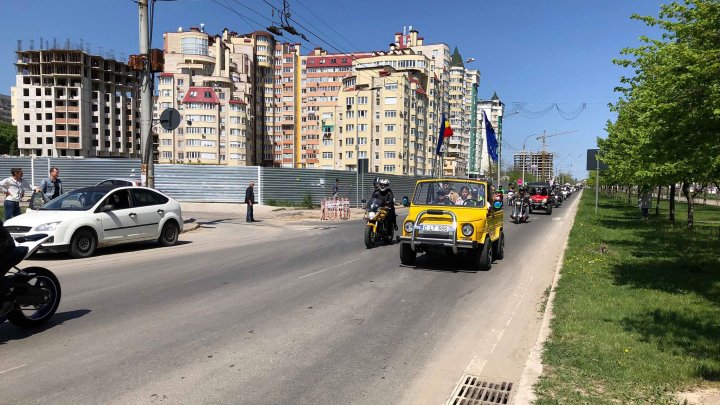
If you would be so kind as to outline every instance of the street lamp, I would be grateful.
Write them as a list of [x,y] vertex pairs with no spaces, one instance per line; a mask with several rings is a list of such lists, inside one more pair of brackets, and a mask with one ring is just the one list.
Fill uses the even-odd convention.
[[[355,87],[357,88],[355,100],[355,130],[356,134],[355,145],[356,167],[356,200],[359,208],[360,206],[360,201],[359,184],[360,180],[359,171],[359,105],[359,93],[362,91],[370,91],[379,90],[382,88],[377,86],[373,87],[369,87],[368,85],[364,85],[361,89],[359,85]],[[372,115],[370,118],[370,128],[372,125]],[[372,99],[368,101],[372,104]]]
[[526,141],[531,137],[539,135],[539,133],[535,133],[528,136],[523,140],[523,145],[521,154],[522,160],[522,176],[523,186],[525,183],[525,172],[526,160],[525,151]]

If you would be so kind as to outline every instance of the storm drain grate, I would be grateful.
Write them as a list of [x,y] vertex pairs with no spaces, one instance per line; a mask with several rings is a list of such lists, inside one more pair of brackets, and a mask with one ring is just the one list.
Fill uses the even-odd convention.
[[456,390],[456,393],[447,404],[454,405],[480,405],[503,404],[510,404],[513,385],[511,382],[502,382],[498,383],[486,381],[485,379],[476,376],[465,374],[462,379]]

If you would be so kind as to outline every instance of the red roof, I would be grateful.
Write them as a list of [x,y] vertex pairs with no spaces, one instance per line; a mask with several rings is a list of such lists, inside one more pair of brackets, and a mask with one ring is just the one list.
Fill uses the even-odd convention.
[[165,73],[165,72],[160,74],[160,77],[172,77],[175,75],[172,73]]
[[427,95],[426,91],[421,87],[418,87],[418,88],[414,90],[419,94]]
[[228,101],[230,102],[228,103],[233,104],[237,104],[246,105],[246,102],[245,102],[241,100],[237,100],[233,99]]
[[219,100],[214,90],[210,87],[190,87],[183,99],[181,103],[189,103],[196,102],[209,103],[220,104]]

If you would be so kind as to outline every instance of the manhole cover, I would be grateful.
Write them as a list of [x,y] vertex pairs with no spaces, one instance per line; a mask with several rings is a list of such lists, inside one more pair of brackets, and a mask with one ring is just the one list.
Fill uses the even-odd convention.
[[513,383],[509,382],[493,382],[483,378],[467,374],[465,374],[448,404],[453,405],[480,405],[503,404],[510,404],[510,401],[512,393]]

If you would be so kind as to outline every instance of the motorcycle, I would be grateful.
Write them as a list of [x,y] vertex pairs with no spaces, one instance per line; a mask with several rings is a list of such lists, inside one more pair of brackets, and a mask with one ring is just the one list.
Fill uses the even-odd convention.
[[378,239],[382,239],[385,243],[390,244],[392,241],[394,234],[394,228],[392,223],[390,223],[390,208],[383,205],[380,199],[374,198],[369,201],[367,208],[367,216],[364,237],[364,242],[367,249],[373,248]]
[[59,306],[61,295],[60,283],[56,276],[48,269],[41,267],[18,268],[18,264],[29,257],[39,249],[43,243],[51,237],[44,234],[35,234],[16,238],[16,249],[4,263],[5,267],[0,270],[6,270],[9,266],[9,271],[2,276],[0,291],[0,324],[7,320],[14,325],[22,328],[35,327],[49,320],[55,313]]
[[511,217],[517,225],[522,222],[526,222],[529,216],[528,209],[528,205],[527,198],[523,198],[518,196],[513,199],[512,205],[513,209]]

